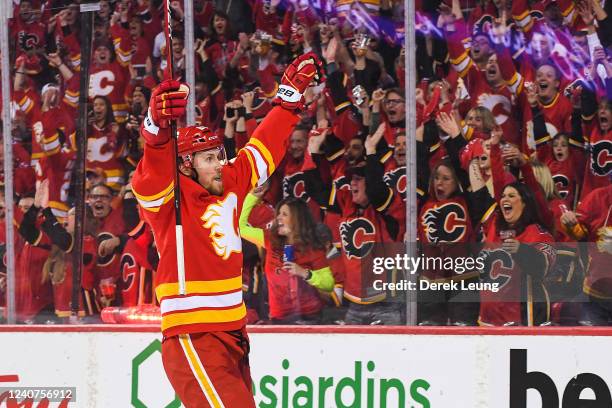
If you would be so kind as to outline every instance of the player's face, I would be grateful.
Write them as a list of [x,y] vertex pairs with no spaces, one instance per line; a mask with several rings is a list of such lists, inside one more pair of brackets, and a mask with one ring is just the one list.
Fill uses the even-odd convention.
[[569,149],[568,140],[564,137],[559,137],[553,140],[553,153],[556,160],[561,162],[567,159],[569,155]]
[[346,151],[346,158],[349,164],[353,164],[363,157],[364,153],[364,148],[362,140],[357,138],[353,138],[349,143],[348,147]]
[[434,188],[437,200],[443,200],[449,198],[457,189],[457,184],[454,178],[451,170],[445,166],[439,166],[436,171],[434,178]]
[[468,112],[466,119],[466,124],[471,127],[475,130],[478,131],[482,131],[483,127],[483,120],[481,114],[477,111],[473,109]]
[[559,85],[559,81],[557,80],[555,71],[553,67],[546,65],[542,65],[536,72],[536,80],[538,96],[544,101],[550,101],[556,94],[558,90]]
[[366,193],[366,187],[365,178],[361,176],[357,175],[353,175],[350,184],[350,188],[352,196],[352,201],[356,204],[364,207],[369,203]]
[[93,214],[95,218],[104,218],[111,212],[111,208],[112,194],[110,190],[102,186],[97,186],[90,191],[88,199],[89,206],[91,207]]
[[399,166],[404,166],[406,163],[406,135],[400,135],[396,137],[394,145],[394,151],[393,155],[396,162]]
[[396,123],[404,120],[405,116],[405,100],[399,95],[391,91],[383,101],[384,105],[384,109],[391,123]]
[[508,186],[504,190],[500,202],[500,206],[502,210],[502,214],[506,222],[511,226],[515,224],[520,218],[523,212],[525,205],[518,191],[513,187]]
[[219,148],[220,149],[211,149],[206,151],[198,152],[194,155],[193,162],[193,168],[197,175],[197,180],[210,194],[219,196],[224,193],[221,168],[225,163],[225,155],[223,149]]
[[276,222],[278,227],[277,231],[279,235],[287,237],[292,233],[293,228],[292,224],[290,208],[286,205],[282,205],[279,209],[278,213],[276,217]]
[[500,71],[496,54],[494,54],[489,57],[485,68],[487,72],[485,72],[488,83],[492,85],[500,83],[502,80],[501,71]]
[[472,43],[471,54],[472,59],[477,62],[486,61],[486,57],[487,59],[491,53],[491,51],[488,39],[484,36],[477,36]]
[[290,138],[289,145],[289,154],[295,159],[301,159],[304,155],[305,150],[307,145],[307,133],[302,130],[295,130],[292,134]]
[[612,128],[612,105],[602,103],[598,110],[598,118],[600,127],[603,132],[606,132]]

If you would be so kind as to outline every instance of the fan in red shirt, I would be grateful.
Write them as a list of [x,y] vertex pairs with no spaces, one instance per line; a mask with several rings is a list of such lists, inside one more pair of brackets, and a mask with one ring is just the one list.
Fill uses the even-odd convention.
[[486,283],[497,284],[497,290],[481,290],[480,324],[501,326],[516,325],[534,326],[547,322],[550,318],[550,306],[543,280],[555,260],[556,253],[552,246],[553,238],[543,227],[539,218],[536,202],[529,188],[524,184],[516,182],[504,186],[499,203],[500,210],[496,215],[496,221],[486,233],[486,244],[481,254],[485,259],[485,266],[481,280]]
[[[323,303],[317,291],[331,292],[334,285],[334,279],[326,257],[325,246],[316,238],[315,222],[305,202],[292,197],[281,200],[276,206],[275,219],[270,229],[263,229],[252,227],[246,221],[261,194],[256,191],[246,197],[241,218],[240,229],[242,238],[266,249],[265,272],[267,280],[270,311],[270,317],[274,323],[287,324],[306,322],[312,325],[320,322]],[[285,260],[284,245],[291,245],[294,250],[294,260]]]

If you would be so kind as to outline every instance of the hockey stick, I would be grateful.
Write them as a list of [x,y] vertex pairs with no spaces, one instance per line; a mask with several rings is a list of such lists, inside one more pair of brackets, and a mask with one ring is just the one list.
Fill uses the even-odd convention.
[[[173,141],[174,149],[174,188],[175,226],[177,266],[179,295],[186,295],[185,280],[185,273],[184,250],[180,200],[180,175],[178,167],[178,137],[176,121],[172,120],[170,123],[171,137]],[[164,10],[165,24],[164,28],[166,44],[166,58],[167,64],[166,68],[165,79],[173,79],[172,33],[170,17],[170,0],[164,0]]]

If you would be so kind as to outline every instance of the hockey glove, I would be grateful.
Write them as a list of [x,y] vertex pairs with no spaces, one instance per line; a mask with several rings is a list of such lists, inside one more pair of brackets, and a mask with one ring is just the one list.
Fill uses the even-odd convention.
[[162,128],[168,128],[171,120],[175,120],[180,118],[185,115],[188,95],[189,95],[189,86],[176,80],[165,80],[158,85],[152,92],[149,105],[150,117],[156,125]]
[[293,61],[286,69],[282,77],[278,91],[273,103],[290,110],[301,110],[304,106],[304,102],[303,93],[314,79],[318,83],[322,83],[325,79],[323,66],[318,56],[311,52],[300,56]]

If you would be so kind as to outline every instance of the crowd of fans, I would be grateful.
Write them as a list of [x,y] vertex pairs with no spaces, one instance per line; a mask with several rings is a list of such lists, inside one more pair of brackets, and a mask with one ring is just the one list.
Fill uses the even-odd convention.
[[429,281],[497,284],[496,292],[482,286],[478,298],[455,293],[439,293],[425,300],[420,316],[421,324],[541,325],[554,324],[608,325],[612,316],[609,265],[612,254],[610,250],[612,174],[610,158],[612,106],[612,81],[610,3],[597,0],[499,0],[478,2],[468,15],[463,12],[460,0],[441,2],[423,1],[417,16],[417,68],[418,72],[417,107],[418,181],[421,186],[419,236],[426,254],[457,257],[475,253],[472,243],[480,242],[476,248],[484,263],[484,268],[458,273],[436,267],[424,269],[422,276]]
[[[295,56],[313,50],[323,57],[329,79],[326,85],[310,88],[306,94],[307,105],[291,138],[286,158],[253,205],[243,227],[272,231],[271,239],[244,241],[244,288],[251,322],[321,321],[322,307],[334,308],[342,302],[343,270],[340,225],[343,215],[327,216],[325,209],[307,192],[305,172],[325,165],[325,181],[333,195],[350,197],[348,169],[365,163],[364,142],[371,128],[385,130],[387,143],[400,143],[388,185],[397,190],[405,159],[403,73],[403,4],[399,2],[340,2],[336,4],[262,0],[253,1],[194,1],[195,122],[223,135],[228,158],[235,156],[271,107],[283,69]],[[94,19],[92,56],[81,55],[79,5],[73,2],[25,0],[15,5],[11,28],[13,137],[15,158],[16,230],[16,297],[18,322],[58,322],[70,315],[72,280],[72,257],[76,174],[73,170],[78,142],[76,138],[80,76],[85,58],[90,62],[86,173],[87,196],[80,313],[88,321],[97,321],[102,309],[109,306],[129,307],[156,303],[151,290],[158,258],[152,233],[141,217],[141,203],[131,190],[130,177],[143,151],[139,128],[147,112],[150,92],[172,67],[176,78],[185,79],[184,14],[182,1],[170,1],[173,35],[171,49],[175,65],[167,67],[162,1],[102,1]],[[295,244],[296,261],[278,265],[279,255],[276,245],[288,239]],[[403,197],[393,200],[397,226],[405,224]],[[359,199],[363,208],[370,208],[363,184],[363,169],[353,178],[361,180]],[[287,205],[285,225],[278,227],[283,203]],[[350,242],[359,234],[356,229],[344,234]],[[391,239],[379,232],[375,239]],[[307,149],[317,140],[317,150]],[[392,239],[403,239],[396,230]]]
[[[234,157],[269,110],[285,65],[299,54],[314,50],[325,63],[327,81],[306,91],[306,106],[288,144],[286,157],[270,180],[250,195],[239,218],[244,258],[244,291],[250,323],[337,324],[404,324],[404,293],[374,284],[398,282],[410,276],[396,267],[379,274],[373,272],[374,257],[392,257],[405,250],[407,222],[416,222],[420,256],[439,259],[480,258],[484,267],[447,268],[435,263],[419,269],[417,279],[430,284],[461,283],[459,291],[451,285],[418,293],[419,325],[608,325],[612,318],[612,281],[607,265],[612,259],[612,134],[612,80],[610,3],[597,0],[458,0],[416,1],[416,55],[408,60],[417,65],[417,134],[406,135],[404,2],[385,0],[339,0],[332,3],[278,0],[194,1],[196,122],[222,135],[228,158]],[[82,60],[77,3],[57,1],[20,0],[11,21],[12,55],[12,131],[14,158],[17,314],[20,322],[57,322],[70,315],[71,299],[77,111]],[[86,172],[87,194],[80,314],[95,322],[104,307],[155,304],[152,290],[158,258],[151,229],[141,220],[139,198],[131,192],[130,177],[143,151],[139,128],[147,112],[149,95],[169,67],[166,62],[162,4],[148,0],[101,1],[94,20],[89,93]],[[182,2],[172,0],[174,75],[185,79],[184,16]],[[406,215],[406,149],[416,145],[418,214]],[[0,273],[0,291],[5,291],[5,278]]]

